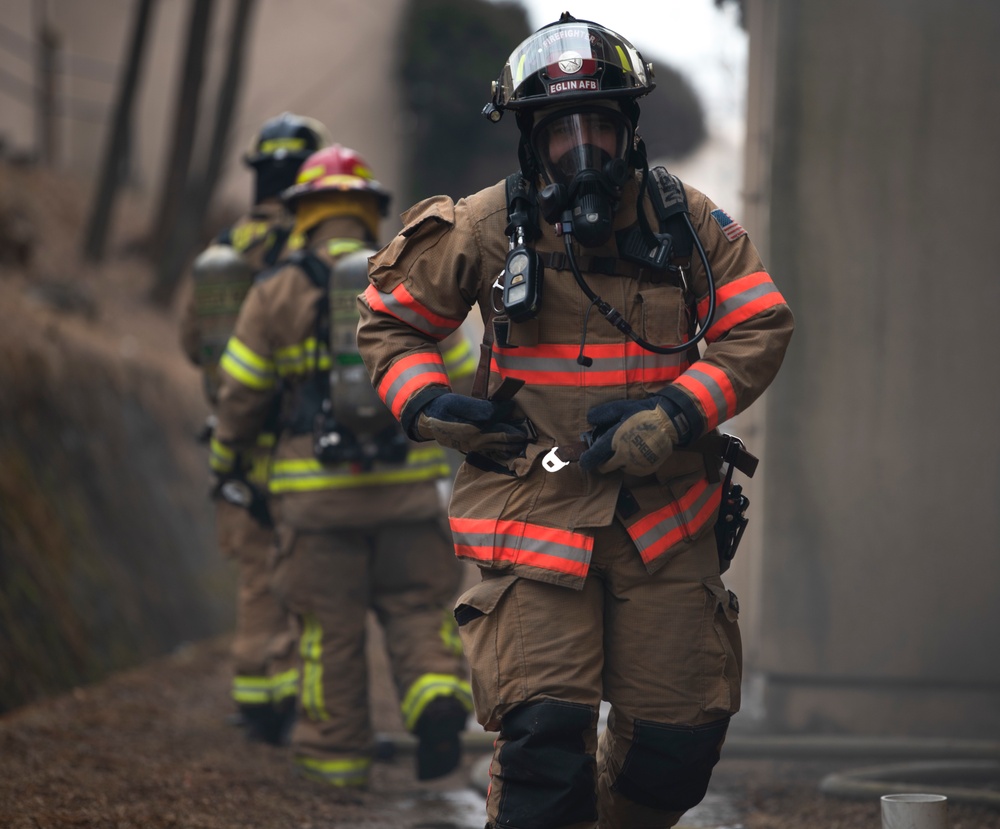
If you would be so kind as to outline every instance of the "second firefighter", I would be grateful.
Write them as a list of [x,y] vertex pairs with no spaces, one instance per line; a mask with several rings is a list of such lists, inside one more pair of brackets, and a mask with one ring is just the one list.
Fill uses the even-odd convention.
[[[279,429],[268,486],[280,540],[273,587],[298,620],[302,669],[299,714],[292,736],[293,761],[303,774],[336,787],[367,787],[375,746],[370,718],[365,629],[371,609],[383,628],[404,725],[418,737],[417,774],[422,780],[443,776],[458,767],[461,734],[472,706],[460,642],[449,610],[462,576],[446,532],[438,483],[452,474],[441,447],[410,442],[374,392],[356,347],[356,296],[367,282],[367,259],[373,250],[390,198],[358,153],[336,144],[308,158],[285,197],[295,216],[290,257],[256,281],[245,301],[220,366],[219,421],[215,441],[223,452],[251,446],[265,423],[274,390],[280,389]],[[476,366],[468,341],[460,333],[443,344],[433,358],[442,376],[471,376]]]

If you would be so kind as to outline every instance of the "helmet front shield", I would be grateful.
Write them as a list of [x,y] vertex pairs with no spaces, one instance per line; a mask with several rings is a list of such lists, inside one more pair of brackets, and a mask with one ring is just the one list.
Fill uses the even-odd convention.
[[605,27],[585,21],[574,21],[547,26],[530,36],[511,53],[494,88],[493,104],[500,110],[542,106],[590,98],[640,97],[651,91],[654,86],[642,56],[628,41]]

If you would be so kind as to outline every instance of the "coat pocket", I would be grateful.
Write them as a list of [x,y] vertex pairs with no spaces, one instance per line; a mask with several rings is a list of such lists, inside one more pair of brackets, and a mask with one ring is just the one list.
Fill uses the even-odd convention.
[[[658,346],[675,346],[689,339],[689,322],[682,289],[672,285],[644,285],[637,296],[641,310],[641,325],[644,339]],[[642,350],[643,388],[649,393],[654,393],[665,386],[669,380],[676,376],[677,366],[684,360],[684,355],[664,355]]]
[[394,239],[369,258],[369,278],[379,291],[389,292],[406,278],[406,268],[398,267],[404,254],[409,258],[414,258],[414,251],[419,252],[436,243],[442,235],[454,225],[454,203],[447,196],[437,196],[420,203],[403,214],[404,227]]

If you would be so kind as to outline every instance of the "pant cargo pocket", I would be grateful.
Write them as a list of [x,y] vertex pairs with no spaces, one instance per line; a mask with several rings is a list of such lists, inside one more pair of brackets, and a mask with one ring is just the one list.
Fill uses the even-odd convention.
[[738,604],[735,594],[725,588],[719,579],[708,579],[703,582],[707,592],[711,623],[706,626],[703,651],[703,673],[705,684],[704,711],[734,714],[739,710],[741,699],[742,651],[741,637],[738,625]]
[[524,698],[525,686],[519,638],[508,629],[501,638],[499,618],[506,596],[518,577],[512,575],[488,576],[485,579],[465,592],[456,602],[455,615],[471,675],[473,696],[478,721],[488,731],[499,730],[501,713]]

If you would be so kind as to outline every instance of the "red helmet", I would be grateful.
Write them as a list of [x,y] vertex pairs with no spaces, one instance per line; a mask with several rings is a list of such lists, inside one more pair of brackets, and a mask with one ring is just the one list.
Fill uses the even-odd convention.
[[369,193],[376,198],[380,214],[386,217],[391,197],[389,193],[374,177],[366,161],[355,151],[337,143],[313,153],[303,164],[297,174],[296,183],[282,194],[284,200],[291,206],[302,196],[327,192],[356,193]]

